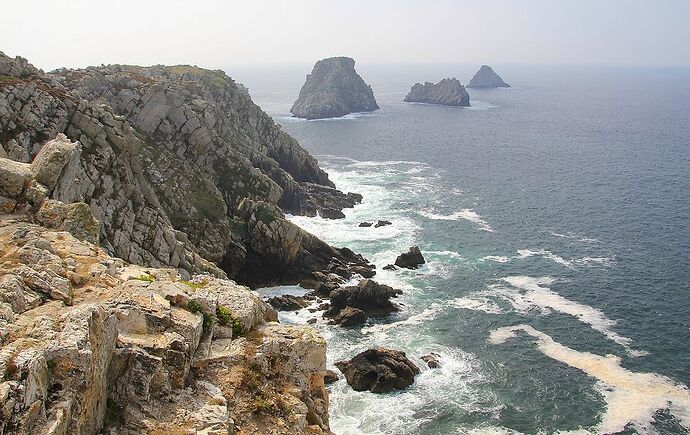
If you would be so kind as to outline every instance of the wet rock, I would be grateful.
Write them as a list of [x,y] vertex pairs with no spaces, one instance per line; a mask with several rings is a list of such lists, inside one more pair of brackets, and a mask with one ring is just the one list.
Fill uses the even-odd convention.
[[405,102],[413,102],[451,106],[466,107],[470,107],[470,99],[469,95],[462,84],[455,78],[446,78],[435,84],[427,81],[425,84],[417,83],[413,85],[410,91],[404,99]]
[[356,112],[370,112],[379,108],[374,97],[371,87],[365,83],[355,70],[355,61],[347,57],[334,57],[320,60],[316,63],[311,73],[307,77],[298,97],[290,110],[293,115],[300,118],[315,119],[337,117]]
[[293,311],[298,310],[304,308],[308,306],[308,302],[304,298],[296,296],[290,295],[285,295],[281,296],[276,296],[268,299],[267,302],[274,308],[279,311]]
[[480,68],[470,81],[467,87],[470,88],[487,88],[510,87],[510,85],[504,82],[502,78],[497,74],[493,70],[490,66],[486,65],[482,65]]
[[341,324],[344,322],[350,325],[363,323],[368,317],[384,317],[391,313],[400,310],[390,299],[399,295],[401,291],[385,285],[379,284],[372,280],[368,279],[363,279],[356,286],[342,287],[331,292],[330,299],[330,308],[324,313],[324,317],[328,318],[332,318],[335,323]]
[[357,355],[350,360],[337,362],[335,366],[344,374],[349,385],[356,391],[364,391],[368,390],[374,393],[385,393],[406,388],[413,383],[416,375],[420,372],[418,367],[407,358],[404,352],[385,348],[379,347],[366,350]]
[[426,262],[421,252],[417,246],[414,246],[409,249],[409,251],[400,255],[396,258],[395,265],[399,267],[411,269],[415,269]]
[[362,227],[370,227],[374,224],[370,222],[362,222],[357,226]]
[[310,324],[315,324],[317,322],[317,318],[311,318],[307,320],[307,323]]
[[384,270],[394,271],[398,269],[399,268],[394,265],[390,264],[383,267]]
[[338,381],[340,377],[337,372],[333,370],[327,369],[324,376],[324,383],[328,385]]
[[431,354],[421,356],[421,360],[425,362],[428,366],[430,368],[439,368],[442,366],[441,365],[439,361],[440,355],[437,353],[432,353],[434,352],[430,353]]
[[384,226],[387,226],[392,224],[392,222],[385,220],[378,220],[374,227],[377,228]]

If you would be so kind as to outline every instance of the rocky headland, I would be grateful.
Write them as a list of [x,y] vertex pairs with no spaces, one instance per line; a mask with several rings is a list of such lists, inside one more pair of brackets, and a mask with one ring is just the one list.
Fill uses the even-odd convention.
[[493,70],[490,66],[486,65],[482,65],[470,81],[467,87],[470,88],[496,88],[503,87],[507,88],[511,86],[504,82],[502,78],[497,74]]
[[419,83],[414,84],[410,91],[404,99],[405,102],[412,102],[463,107],[470,107],[470,98],[464,86],[455,78],[446,78],[435,84],[428,82],[423,84]]
[[358,74],[355,70],[355,61],[348,57],[335,57],[320,60],[316,63],[311,73],[307,77],[298,98],[289,111],[297,118],[316,119],[338,117],[357,112],[369,112],[379,109],[371,88]]
[[361,195],[339,192],[314,158],[252,102],[246,90],[222,72],[187,66],[104,66],[44,73],[19,56],[13,59],[0,53],[0,378],[0,433],[92,434],[99,433],[328,433],[328,394],[324,386],[326,343],[313,328],[276,324],[277,312],[248,287],[302,282],[329,295],[350,276],[373,277],[374,267],[350,249],[333,247],[286,220],[284,213],[341,218],[343,209],[361,201]]

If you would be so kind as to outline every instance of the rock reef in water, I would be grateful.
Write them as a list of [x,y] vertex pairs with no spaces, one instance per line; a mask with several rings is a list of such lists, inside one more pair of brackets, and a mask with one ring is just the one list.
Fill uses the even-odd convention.
[[413,102],[451,106],[466,107],[470,107],[470,98],[464,86],[455,78],[446,78],[435,84],[427,81],[425,84],[417,83],[413,85],[410,91],[404,99],[405,102]]
[[298,97],[290,111],[296,118],[317,119],[338,117],[357,112],[369,112],[379,109],[372,90],[357,73],[354,67],[355,61],[348,57],[335,57],[320,60],[316,63],[311,73],[307,77]]
[[370,279],[363,279],[356,286],[340,287],[330,293],[330,308],[324,313],[324,317],[332,318],[334,323],[344,326],[352,326],[363,323],[370,317],[383,317],[399,310],[398,306],[390,300],[403,292],[388,286],[380,284]]
[[510,85],[504,82],[502,78],[497,74],[493,70],[490,66],[486,65],[482,65],[480,68],[470,81],[467,87],[470,88],[489,88],[510,87]]
[[419,368],[407,358],[404,352],[385,348],[379,347],[366,350],[358,354],[350,360],[337,362],[336,366],[344,375],[349,385],[356,391],[370,391],[374,393],[385,393],[406,388],[413,383],[416,375],[420,373]]
[[415,269],[426,262],[420,250],[417,246],[413,246],[406,252],[401,254],[397,257],[395,262],[395,266],[405,268],[411,269]]

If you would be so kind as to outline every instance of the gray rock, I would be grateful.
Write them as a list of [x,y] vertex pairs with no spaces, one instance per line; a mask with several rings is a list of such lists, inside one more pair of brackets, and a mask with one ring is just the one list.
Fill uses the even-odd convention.
[[0,196],[11,198],[18,198],[27,186],[31,176],[31,170],[29,165],[3,158],[0,158]]
[[500,76],[494,72],[492,68],[486,65],[482,65],[480,68],[470,81],[467,87],[470,88],[487,88],[510,87],[510,85],[504,82]]
[[367,350],[358,354],[350,360],[337,362],[336,366],[344,374],[349,385],[356,391],[364,391],[368,390],[374,393],[385,393],[406,388],[413,383],[416,375],[420,373],[419,368],[407,358],[404,352],[385,348],[380,347]]
[[405,102],[413,102],[451,106],[470,107],[470,100],[469,95],[462,84],[455,78],[445,78],[437,83],[426,82],[425,84],[417,83],[413,85],[410,91],[404,99]]
[[370,112],[379,109],[372,90],[357,73],[354,69],[355,61],[347,57],[334,57],[320,60],[316,63],[311,73],[307,77],[298,97],[290,110],[295,117],[310,119],[317,119],[337,117],[356,112]]
[[395,266],[400,267],[411,269],[415,269],[426,262],[421,252],[417,246],[412,246],[408,252],[401,254],[397,257],[395,262]]

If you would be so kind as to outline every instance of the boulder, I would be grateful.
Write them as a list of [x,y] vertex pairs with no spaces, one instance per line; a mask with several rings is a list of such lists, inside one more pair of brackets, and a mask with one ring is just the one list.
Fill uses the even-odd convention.
[[371,112],[379,108],[374,97],[371,87],[365,83],[355,70],[355,61],[347,57],[335,57],[320,60],[316,63],[311,73],[307,77],[298,97],[289,112],[298,118],[315,119],[338,117],[357,112]]
[[341,287],[331,292],[330,297],[330,308],[324,313],[324,317],[328,318],[332,318],[335,323],[339,323],[344,322],[348,325],[363,323],[369,317],[383,317],[400,309],[390,299],[397,296],[403,292],[388,286],[377,283],[370,279],[363,279],[355,286]]
[[405,102],[413,102],[451,106],[466,107],[470,107],[470,98],[464,86],[455,78],[446,78],[435,84],[427,81],[425,84],[417,83],[413,85],[410,91],[404,99]]
[[285,295],[281,296],[277,296],[267,299],[267,302],[274,308],[279,311],[293,311],[298,310],[304,308],[308,305],[308,301],[305,300],[305,298],[291,295]]
[[362,227],[370,227],[374,224],[370,222],[362,222],[357,226]]
[[417,246],[412,246],[408,252],[402,254],[397,257],[395,262],[395,266],[411,269],[416,269],[420,265],[425,263],[425,260]]
[[333,370],[327,369],[324,376],[324,383],[328,385],[333,383],[339,380],[341,378],[340,377],[337,372]]
[[19,197],[27,186],[32,175],[30,165],[3,158],[0,157],[0,197],[5,197],[14,199]]
[[48,142],[44,145],[36,156],[31,164],[31,170],[36,181],[47,187],[49,191],[53,190],[61,177],[66,167],[71,167],[71,176],[66,176],[73,180],[80,165],[79,160],[81,153],[81,146],[79,142],[71,142],[64,134],[60,133],[56,138]]
[[425,362],[428,366],[430,368],[440,368],[441,366],[439,361],[440,355],[437,353],[432,352],[431,354],[421,356],[420,359]]
[[404,352],[385,348],[380,347],[367,350],[358,354],[348,361],[340,361],[335,364],[344,375],[349,385],[356,391],[364,391],[368,390],[374,393],[385,393],[406,388],[413,383],[416,375],[420,373],[419,368],[407,358]]
[[503,87],[507,88],[511,86],[504,82],[502,78],[497,74],[493,70],[490,66],[486,65],[482,65],[480,68],[470,81],[467,87],[470,88],[496,88]]
[[373,226],[376,228],[382,227],[383,226],[387,226],[393,224],[389,221],[385,220],[378,220],[378,222]]

